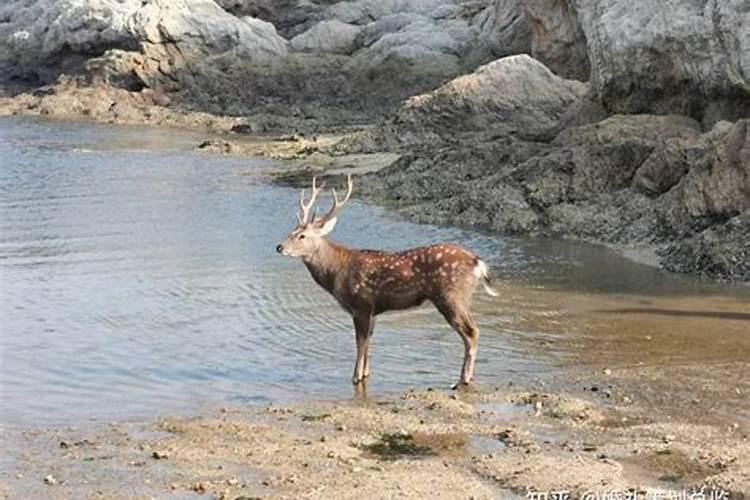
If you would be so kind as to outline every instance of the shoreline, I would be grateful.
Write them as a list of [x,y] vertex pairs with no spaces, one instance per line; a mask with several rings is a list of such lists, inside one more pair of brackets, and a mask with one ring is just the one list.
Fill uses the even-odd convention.
[[[366,398],[356,392],[327,398],[309,396],[285,402],[237,404],[210,403],[181,411],[160,410],[158,416],[57,426],[0,426],[7,452],[0,464],[0,498],[131,498],[206,495],[210,498],[391,498],[426,498],[439,491],[444,498],[524,498],[531,492],[568,491],[573,499],[588,492],[625,494],[636,490],[642,499],[663,492],[714,491],[716,500],[740,498],[750,490],[750,414],[745,403],[750,390],[742,332],[750,316],[739,312],[742,300],[701,297],[615,296],[518,286],[504,287],[498,303],[477,302],[479,315],[487,306],[504,311],[518,301],[541,307],[539,320],[522,315],[514,320],[521,331],[539,331],[526,349],[526,357],[552,355],[557,361],[543,369],[515,370],[502,380],[483,377],[482,366],[493,359],[480,340],[478,384],[464,391],[424,385],[401,391],[370,390]],[[482,324],[484,337],[512,333]],[[706,347],[704,331],[725,332]],[[700,316],[700,310],[727,311],[726,317]],[[565,311],[547,318],[546,309]],[[373,376],[374,386],[382,375],[376,367]],[[551,329],[558,333],[552,338],[545,334]],[[581,335],[564,334],[572,328]]]
[[336,150],[336,145],[358,133],[375,127],[375,123],[353,127],[349,133],[331,131],[308,137],[304,134],[277,134],[235,133],[230,127],[237,125],[245,125],[245,119],[210,115],[219,125],[195,124],[193,116],[203,117],[205,113],[187,111],[178,113],[192,123],[187,124],[180,121],[163,123],[125,122],[112,122],[95,118],[68,114],[47,116],[34,112],[19,110],[9,114],[6,103],[5,111],[0,104],[0,117],[17,117],[56,121],[62,123],[98,124],[133,127],[144,126],[189,131],[201,136],[189,151],[211,154],[262,158],[275,162],[274,166],[268,170],[265,176],[270,183],[295,187],[306,187],[311,175],[315,174],[322,178],[343,176],[350,173],[361,176],[364,188],[363,199],[408,220],[416,222],[425,222],[448,227],[456,227],[499,235],[529,238],[549,238],[606,248],[629,260],[679,276],[684,276],[713,283],[744,287],[750,286],[750,281],[729,280],[697,273],[683,273],[667,269],[658,253],[659,245],[639,243],[610,243],[585,237],[538,234],[519,234],[496,230],[483,226],[469,226],[443,218],[426,220],[413,212],[415,206],[408,204],[398,203],[383,197],[380,186],[377,192],[367,192],[373,181],[370,175],[393,166],[404,155],[385,151],[362,153],[341,152]]
[[11,455],[16,452],[16,463],[9,467],[0,494],[7,498],[42,496],[46,498],[86,497],[95,494],[109,498],[200,494],[222,499],[253,498],[352,498],[364,495],[368,498],[423,498],[439,492],[438,497],[523,498],[531,492],[567,491],[573,499],[586,493],[637,492],[642,498],[664,492],[714,491],[718,498],[741,498],[750,486],[748,422],[735,426],[697,423],[656,415],[619,392],[610,398],[593,391],[586,396],[511,385],[502,388],[454,391],[428,388],[366,398],[325,401],[307,401],[289,405],[221,406],[199,416],[186,416],[31,431],[4,430]]

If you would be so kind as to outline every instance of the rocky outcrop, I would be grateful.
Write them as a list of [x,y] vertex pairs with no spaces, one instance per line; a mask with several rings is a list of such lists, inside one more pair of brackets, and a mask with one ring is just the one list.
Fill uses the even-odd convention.
[[574,0],[496,0],[476,18],[476,24],[481,28],[481,40],[493,56],[497,57],[521,53],[528,53],[545,64],[554,72],[564,77],[588,81],[590,69],[587,51],[587,42],[580,24]]
[[720,118],[733,119],[750,114],[750,35],[750,4],[744,0],[653,2],[649,0],[576,0],[579,21],[586,38],[592,68],[591,83],[599,99],[608,110],[621,113],[666,112],[686,114],[702,121],[709,126]]
[[596,98],[611,113],[682,113],[697,119],[707,128],[720,119],[734,120],[750,114],[750,42],[750,5],[745,0],[657,2],[645,0],[496,0],[474,20],[481,30],[480,39],[493,55],[502,56],[520,52],[529,53],[562,76],[591,81]]
[[554,74],[540,62],[526,55],[519,55],[503,58],[483,66],[470,74],[454,79],[432,92],[410,98],[400,109],[395,119],[401,128],[412,131],[432,132],[442,136],[452,136],[457,133],[476,132],[504,133],[529,138],[541,138],[555,136],[560,118],[572,103],[583,96],[589,88],[586,84],[572,80],[566,80]]
[[272,25],[250,18],[238,18],[227,13],[211,0],[152,0],[146,3],[140,0],[106,1],[60,0],[38,0],[30,2],[14,2],[1,8],[0,17],[4,22],[0,23],[0,65],[26,79],[29,72],[37,72],[38,79],[44,81],[44,67],[51,68],[49,72],[71,69],[66,67],[94,56],[101,56],[111,49],[148,53],[152,48],[154,59],[164,55],[164,47],[174,47],[169,53],[171,66],[187,64],[198,58],[230,53],[235,57],[256,60],[285,54],[287,42],[276,33]]
[[335,20],[328,20],[319,23],[308,30],[292,38],[290,43],[291,49],[296,51],[323,54],[327,53],[336,54],[344,54],[348,55],[354,52],[358,47],[358,42],[362,28],[354,25]]
[[557,77],[528,56],[513,56],[486,65],[473,74],[457,78],[433,92],[411,99],[386,123],[374,131],[361,134],[357,140],[339,144],[348,151],[392,149],[404,155],[397,163],[369,179],[368,190],[376,200],[386,199],[420,221],[482,227],[511,233],[538,234],[654,249],[665,267],[727,279],[750,280],[743,256],[750,253],[750,238],[731,237],[729,228],[744,228],[750,209],[750,152],[747,119],[733,124],[722,122],[704,134],[698,121],[684,115],[616,115],[575,126],[566,119],[571,109],[580,110],[589,99],[586,85]]
[[408,13],[426,16],[448,17],[458,3],[454,0],[358,0],[356,1],[341,1],[330,6],[326,13],[327,17],[334,18],[347,23],[363,25],[390,15],[401,13]]
[[272,23],[280,34],[286,39],[290,39],[308,29],[324,19],[325,6],[306,0],[215,0],[218,5],[237,17],[244,17],[248,16],[264,20]]

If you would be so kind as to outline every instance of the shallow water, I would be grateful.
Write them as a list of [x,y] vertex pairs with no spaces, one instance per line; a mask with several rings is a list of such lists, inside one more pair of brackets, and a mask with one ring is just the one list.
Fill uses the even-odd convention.
[[[13,118],[0,120],[0,392],[0,424],[50,425],[151,416],[227,403],[266,402],[312,397],[345,397],[351,394],[350,377],[354,354],[351,322],[326,293],[316,287],[301,262],[279,256],[273,249],[293,224],[298,191],[269,185],[262,180],[270,164],[264,160],[188,153],[200,136],[180,130],[65,123]],[[642,348],[620,349],[622,343],[646,335],[666,337],[648,352],[659,362],[679,354],[699,358],[707,352],[721,360],[741,359],[750,353],[748,288],[723,286],[672,275],[627,260],[604,248],[558,241],[513,239],[405,222],[379,209],[353,200],[332,237],[353,246],[394,249],[440,241],[458,242],[478,252],[492,265],[502,296],[496,300],[478,295],[476,307],[482,332],[477,370],[481,383],[500,385],[512,380],[531,380],[582,363],[596,364],[590,353],[618,351],[626,363],[642,356]],[[418,386],[449,386],[457,377],[462,349],[459,341],[435,311],[426,308],[383,316],[375,329],[370,394]],[[619,358],[613,355],[606,362],[617,365]]]

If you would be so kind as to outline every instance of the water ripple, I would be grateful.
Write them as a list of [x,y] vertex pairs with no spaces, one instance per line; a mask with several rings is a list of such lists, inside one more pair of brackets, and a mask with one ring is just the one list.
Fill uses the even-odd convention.
[[[264,185],[251,175],[239,175],[264,166],[262,161],[182,153],[191,143],[183,132],[7,119],[0,121],[0,282],[0,392],[0,422],[51,424],[97,419],[145,416],[222,401],[268,401],[292,397],[349,395],[348,377],[354,359],[354,335],[350,317],[312,281],[301,262],[281,257],[273,249],[293,225],[298,192]],[[532,295],[502,288],[502,280],[536,283],[540,275],[552,286],[569,281],[577,286],[615,279],[606,273],[612,261],[575,246],[502,238],[454,229],[411,224],[388,215],[382,210],[353,201],[336,229],[335,238],[353,246],[395,249],[441,241],[459,242],[479,252],[492,265],[502,292],[500,301],[478,296],[475,308],[483,332],[478,363],[481,379],[490,384],[548,369],[566,357],[565,342],[579,338],[562,309]],[[375,390],[398,390],[413,385],[451,384],[458,373],[462,348],[458,337],[431,307],[378,317],[372,349]],[[649,283],[664,284],[638,266],[628,269],[629,280],[641,273]],[[600,270],[595,280],[577,264],[583,258]]]

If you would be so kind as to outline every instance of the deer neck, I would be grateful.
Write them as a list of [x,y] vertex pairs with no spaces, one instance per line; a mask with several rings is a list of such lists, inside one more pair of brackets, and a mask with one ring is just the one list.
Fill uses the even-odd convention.
[[336,282],[336,279],[347,266],[345,265],[349,259],[349,250],[340,245],[321,239],[320,244],[315,252],[309,256],[303,257],[303,261],[314,279],[319,285],[333,294]]

